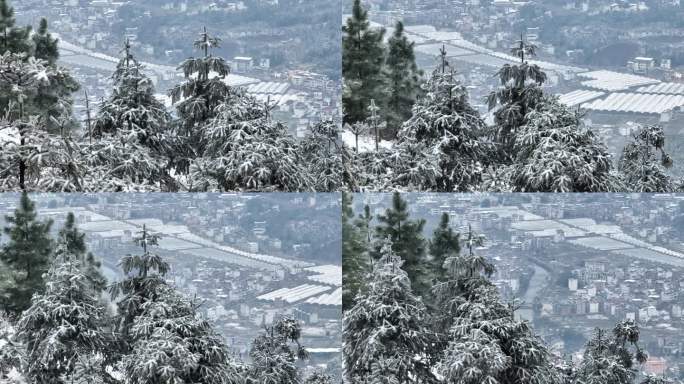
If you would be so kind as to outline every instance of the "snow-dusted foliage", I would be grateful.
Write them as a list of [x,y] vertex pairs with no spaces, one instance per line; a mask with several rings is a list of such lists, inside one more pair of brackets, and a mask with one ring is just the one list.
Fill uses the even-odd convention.
[[248,384],[300,384],[301,380],[296,364],[298,359],[308,359],[308,353],[299,342],[301,335],[301,326],[298,321],[290,317],[281,317],[271,326],[267,327],[264,333],[256,338],[249,353],[252,363],[249,371]]
[[135,135],[141,145],[163,151],[165,144],[165,139],[163,135],[169,128],[171,117],[164,105],[154,97],[154,87],[152,82],[143,72],[144,68],[136,59],[130,51],[130,45],[127,40],[122,51],[123,56],[120,60],[112,77],[114,81],[113,93],[101,106],[92,128],[92,135],[96,138],[106,133],[116,133],[120,131],[125,131],[127,135]]
[[296,142],[287,132],[287,128],[270,117],[270,106],[260,103],[240,89],[229,89],[221,103],[214,108],[215,115],[203,125],[204,129],[197,133],[199,138],[197,151],[201,155],[190,163],[189,189],[202,191],[213,190],[232,190],[299,191],[312,189],[303,159]]
[[345,313],[344,320],[343,352],[345,357],[345,379],[350,383],[431,383],[436,381],[430,369],[429,358],[432,335],[425,325],[426,310],[420,298],[413,294],[408,276],[401,268],[402,261],[392,250],[392,245],[388,240],[381,250],[382,256],[376,264],[366,291],[357,296],[355,305]]
[[674,187],[673,182],[667,174],[665,169],[672,166],[672,158],[664,151],[665,137],[662,127],[657,125],[647,125],[634,135],[632,142],[628,143],[623,150],[619,165],[624,183],[636,192],[663,192],[672,191]]
[[494,110],[495,122],[495,128],[493,134],[494,142],[498,145],[499,161],[508,162],[515,156],[513,147],[519,128],[524,125],[527,114],[536,108],[538,102],[543,99],[543,92],[541,86],[546,80],[547,76],[538,65],[529,63],[525,58],[535,55],[536,45],[526,43],[522,37],[511,51],[512,54],[520,58],[520,63],[516,65],[506,64],[499,70],[498,75],[502,86],[490,94],[488,102],[490,110]]
[[26,383],[22,370],[26,363],[25,348],[18,338],[17,334],[17,330],[15,326],[5,314],[0,313],[0,384],[17,384]]
[[303,163],[307,165],[308,169],[308,173],[312,179],[313,189],[317,191],[328,192],[336,192],[343,188],[343,180],[347,180],[351,178],[352,171],[346,166],[349,155],[348,150],[339,140],[339,130],[337,125],[332,121],[323,121],[311,127],[311,133],[300,145]]
[[98,302],[96,292],[92,290],[88,280],[83,271],[83,264],[79,257],[68,250],[66,243],[63,239],[58,243],[55,262],[48,273],[45,293],[34,295],[31,307],[24,311],[18,324],[19,336],[25,341],[27,348],[27,362],[26,375],[36,384],[52,384],[67,383],[73,374],[78,360],[104,351],[109,338],[102,328],[105,317],[105,310]]
[[[453,71],[445,71],[443,67],[434,71],[432,76],[426,85],[425,96],[414,105],[412,116],[403,125],[398,135],[396,163],[400,168],[396,171],[395,181],[400,185],[412,185],[418,189],[425,189],[441,191],[470,191],[480,182],[482,170],[487,157],[487,144],[485,140],[486,126],[475,109],[469,105],[467,89],[457,80]],[[420,167],[420,163],[427,163],[422,168],[411,166],[401,167],[405,164],[416,164]]]
[[511,166],[510,182],[516,191],[523,192],[592,192],[622,190],[618,179],[612,169],[612,159],[606,147],[594,133],[582,125],[581,116],[571,111],[554,98],[545,97],[538,101],[535,108],[528,113],[513,140],[513,152],[514,160]]
[[617,384],[633,382],[638,372],[636,364],[646,362],[647,356],[638,344],[640,331],[637,325],[630,319],[616,324],[611,335],[601,329],[597,329],[592,339],[588,342],[584,353],[584,357],[574,379],[577,384]]
[[203,155],[205,143],[203,139],[202,131],[208,121],[218,115],[217,107],[226,101],[230,94],[230,88],[224,80],[230,71],[229,65],[223,58],[211,55],[210,51],[219,46],[221,40],[208,34],[206,28],[194,43],[194,47],[202,52],[203,56],[198,58],[192,57],[181,63],[180,67],[183,71],[185,81],[172,89],[169,93],[175,106],[180,120],[176,122],[177,134],[177,141],[173,147],[174,153],[174,165],[181,171],[187,171],[191,160]]
[[200,382],[210,384],[233,384],[242,382],[237,366],[233,364],[221,339],[206,321],[197,315],[197,303],[188,300],[166,282],[164,278],[170,266],[159,256],[151,252],[149,248],[158,244],[158,236],[151,234],[144,228],[135,241],[143,250],[142,255],[129,255],[121,259],[122,270],[128,278],[113,285],[111,290],[112,298],[119,298],[116,326],[120,338],[119,343],[122,347],[121,367],[127,384]]
[[129,334],[130,352],[123,357],[121,365],[125,376],[124,382],[130,384],[163,383],[180,383],[235,384],[243,382],[236,367],[232,365],[227,349],[219,335],[214,332],[207,321],[199,317],[196,311],[197,304],[186,299],[175,289],[165,284],[158,284],[150,292],[154,297],[140,306],[140,311],[133,321]]
[[437,368],[438,373],[449,383],[470,384],[480,383],[499,384],[522,382],[533,384],[553,383],[552,367],[549,358],[549,353],[540,338],[535,335],[527,322],[514,320],[513,312],[514,308],[502,302],[497,289],[489,280],[494,271],[494,266],[484,257],[475,253],[474,248],[482,245],[484,240],[483,236],[474,234],[471,230],[463,240],[467,253],[449,257],[445,260],[444,267],[447,271],[447,279],[434,287],[434,293],[437,298],[435,306],[440,309],[433,316],[437,334],[447,336],[440,338],[438,345],[446,346]]
[[42,48],[6,52],[0,59],[3,70],[0,74],[0,140],[3,150],[0,154],[0,191],[96,192],[105,191],[336,191],[351,174],[344,166],[345,148],[321,146],[321,136],[332,133],[333,122],[320,123],[307,141],[299,143],[283,124],[270,118],[271,104],[259,102],[242,89],[228,86],[226,78],[230,70],[225,60],[210,53],[221,42],[204,31],[194,45],[204,54],[200,58],[188,58],[180,65],[186,79],[169,91],[179,118],[173,119],[162,103],[155,98],[152,81],[143,73],[143,66],[134,58],[127,41],[113,77],[113,93],[100,107],[92,122],[89,111],[80,136],[74,129],[70,95],[77,89],[66,70],[55,65],[54,49],[56,42],[47,32],[46,21],[34,40]]
[[333,384],[333,380],[331,376],[321,371],[316,371],[307,377],[307,378],[304,382],[304,384]]

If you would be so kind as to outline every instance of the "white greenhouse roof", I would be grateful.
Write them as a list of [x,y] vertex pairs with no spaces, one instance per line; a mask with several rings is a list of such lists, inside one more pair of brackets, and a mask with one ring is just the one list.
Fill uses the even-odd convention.
[[665,82],[663,83],[645,86],[635,89],[635,92],[642,93],[670,94],[680,95],[684,95],[684,83],[673,83]]
[[335,291],[318,296],[307,299],[306,302],[308,304],[327,305],[340,306],[342,305],[342,287],[335,289]]
[[318,273],[315,275],[308,276],[308,279],[317,282],[330,285],[338,286],[342,286],[342,270],[341,266],[335,265],[322,265],[318,266],[305,268],[306,272],[307,271]]
[[282,300],[290,303],[294,303],[330,290],[330,287],[310,284],[306,284],[291,288],[281,288],[277,290],[258,296],[257,299],[271,301]]
[[582,104],[600,97],[605,95],[605,92],[601,91],[591,90],[586,90],[580,89],[565,94],[559,95],[559,101],[563,104],[572,107]]
[[608,112],[623,112],[653,114],[658,114],[678,108],[684,105],[684,95],[669,95],[657,94],[635,93],[613,93],[604,99],[596,100],[586,104],[583,107],[588,110]]
[[625,249],[634,248],[632,245],[606,237],[602,236],[594,236],[592,237],[586,237],[570,240],[569,242],[573,244],[581,246],[595,249],[603,251],[614,250],[621,250]]
[[633,87],[655,84],[661,83],[659,80],[641,76],[605,70],[599,70],[595,71],[580,73],[579,76],[590,79],[590,80],[582,82],[582,85],[592,88],[608,91],[626,90]]

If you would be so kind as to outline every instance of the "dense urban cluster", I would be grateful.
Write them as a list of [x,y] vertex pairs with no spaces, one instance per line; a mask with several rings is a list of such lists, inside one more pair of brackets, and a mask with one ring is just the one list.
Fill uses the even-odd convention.
[[[368,194],[361,214],[355,215],[351,195],[344,195],[343,237],[344,287],[344,336],[345,380],[350,383],[371,382],[383,377],[406,383],[677,383],[672,371],[663,368],[662,357],[652,358],[646,350],[661,351],[650,342],[653,332],[658,332],[645,314],[625,313],[635,302],[615,306],[614,316],[601,321],[595,316],[611,311],[607,303],[594,307],[589,304],[583,313],[561,313],[556,316],[568,322],[565,327],[555,324],[544,311],[563,306],[565,301],[547,294],[547,290],[562,291],[554,286],[556,277],[570,286],[569,296],[593,290],[600,292],[594,300],[604,300],[615,289],[601,284],[599,258],[576,250],[591,246],[574,244],[575,251],[562,252],[563,243],[585,238],[596,240],[596,233],[588,230],[581,235],[572,233],[566,228],[567,240],[562,237],[563,230],[554,228],[539,214],[557,212],[566,203],[568,214],[554,217],[558,222],[588,225],[587,219],[575,219],[571,212],[576,206],[578,215],[591,198],[496,194],[464,197],[445,195],[411,195],[411,203],[396,193],[388,204],[382,195]],[[560,276],[543,279],[544,274],[530,273],[543,284],[532,289],[539,297],[532,303],[520,302],[514,295],[540,283],[522,279],[526,262]],[[580,340],[581,346],[566,344],[566,350],[558,349],[556,330],[581,333],[576,322],[587,316],[588,336],[586,340],[568,336],[567,340]],[[664,262],[641,251],[641,259],[623,271],[638,279],[638,270],[663,271],[649,266]],[[560,275],[558,262],[574,266],[573,257],[586,262],[585,267]],[[433,229],[432,236],[425,236],[427,220],[412,217],[417,215],[437,218],[429,223]],[[496,238],[493,246],[472,226],[493,233]],[[620,273],[606,268],[604,276],[620,279]],[[650,202],[634,199],[634,206],[648,206]],[[612,200],[597,199],[596,204],[613,204]],[[576,287],[578,275],[587,277]],[[595,230],[609,226],[593,224]],[[508,285],[515,280],[520,286]],[[608,277],[608,285],[616,283]]]
[[304,379],[297,362],[308,357],[308,352],[299,342],[302,336],[302,323],[291,317],[277,317],[251,344],[248,363],[231,354],[222,338],[198,312],[202,302],[196,297],[192,299],[179,291],[167,278],[171,268],[167,261],[155,252],[160,240],[159,235],[144,228],[132,238],[140,251],[120,257],[121,279],[110,284],[102,274],[99,258],[88,251],[84,233],[77,228],[74,215],[70,213],[55,238],[51,234],[52,219],[39,219],[33,201],[24,193],[14,215],[7,218],[9,224],[4,231],[9,238],[0,249],[3,277],[0,289],[0,302],[4,312],[0,325],[0,381],[5,383],[105,383],[195,382],[214,383],[331,383],[331,376],[322,371],[312,372]]
[[[667,142],[662,122],[671,117],[671,109],[659,120],[647,119],[638,124],[629,123],[629,137],[617,151],[609,149],[605,139],[589,122],[585,110],[549,92],[549,83],[557,84],[561,76],[581,76],[571,67],[535,60],[538,48],[530,33],[519,35],[508,55],[465,41],[458,31],[436,31],[432,25],[415,25],[408,27],[398,20],[391,36],[385,43],[383,26],[372,23],[364,5],[357,0],[343,30],[343,58],[345,125],[344,140],[349,148],[349,167],[353,176],[348,186],[353,190],[403,190],[418,191],[587,192],[612,191],[658,192],[679,190],[681,182],[670,170],[674,160],[666,150]],[[473,63],[462,64],[461,60],[475,60],[476,67],[498,65],[498,69],[490,72],[500,84],[492,86],[481,84],[488,92],[480,92],[475,85],[465,83],[461,69],[472,67]],[[424,81],[417,63],[417,53],[439,60],[431,65],[431,73]],[[621,74],[596,71],[585,74],[606,82]],[[660,80],[626,76],[621,82],[636,81],[634,85],[655,84]],[[471,94],[487,97],[486,103],[471,104]],[[385,20],[396,20],[400,16],[389,14]],[[420,8],[416,5],[403,7],[407,9]],[[641,106],[652,101],[642,99]],[[594,98],[607,94],[600,91]]]

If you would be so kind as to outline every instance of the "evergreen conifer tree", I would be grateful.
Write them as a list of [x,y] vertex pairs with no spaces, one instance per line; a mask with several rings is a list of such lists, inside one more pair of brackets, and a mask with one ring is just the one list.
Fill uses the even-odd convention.
[[203,153],[206,143],[202,141],[203,136],[202,131],[206,122],[217,116],[218,112],[216,107],[225,102],[230,93],[230,88],[224,81],[230,70],[229,66],[223,58],[211,55],[211,51],[219,46],[221,40],[208,34],[206,27],[194,43],[194,47],[202,52],[202,57],[190,57],[180,64],[186,81],[177,85],[169,92],[180,119],[178,130],[179,142],[171,151],[181,153],[181,158],[172,159],[177,166],[179,171],[189,171],[189,160],[199,157]]
[[630,319],[616,324],[611,334],[601,329],[596,329],[594,336],[587,344],[584,354],[584,358],[577,370],[575,379],[576,383],[589,384],[619,384],[633,382],[638,372],[635,364],[644,363],[647,359],[647,355],[638,344],[640,333],[638,326]]
[[525,42],[522,35],[510,52],[521,60],[519,65],[506,64],[497,72],[501,82],[499,90],[492,92],[489,97],[489,106],[492,110],[498,105],[498,109],[494,112],[496,127],[493,138],[499,147],[500,161],[510,163],[514,156],[513,145],[519,127],[525,124],[525,118],[528,112],[534,109],[543,95],[541,86],[547,79],[546,74],[535,64],[531,64],[525,59],[536,54],[536,46]]
[[357,297],[357,302],[344,314],[343,352],[345,361],[344,377],[348,383],[432,383],[437,382],[430,368],[429,358],[433,335],[425,326],[426,310],[420,298],[413,294],[409,277],[401,268],[402,259],[392,251],[391,242],[387,238],[380,251],[380,257],[372,273],[373,279],[368,282],[368,290]]
[[447,276],[446,270],[443,265],[449,257],[454,257],[460,253],[460,237],[459,233],[453,231],[449,224],[449,213],[443,212],[438,227],[434,230],[432,238],[429,243],[429,255],[432,257],[431,262],[430,275],[437,281],[443,281]]
[[[490,157],[491,149],[485,138],[487,127],[477,112],[468,102],[468,94],[466,89],[456,78],[454,72],[446,69],[447,64],[444,57],[442,66],[434,71],[426,86],[426,94],[414,105],[411,117],[403,125],[398,135],[396,178],[400,185],[408,185],[409,180],[414,187],[447,192],[460,191],[471,191],[477,188],[481,180],[484,167],[491,162]],[[434,163],[437,170],[432,172],[419,171],[415,172],[418,179],[404,176],[414,168],[405,166],[414,162],[420,163]]]
[[383,42],[385,30],[371,30],[367,11],[362,8],[359,0],[354,0],[352,15],[343,27],[342,54],[342,73],[344,80],[345,91],[343,95],[344,122],[349,124],[366,120],[369,115],[367,108],[372,99],[378,102],[385,99],[383,89],[386,82],[383,71],[383,66],[385,59],[385,48]]
[[385,110],[387,126],[384,137],[391,139],[395,138],[403,122],[410,118],[412,107],[421,92],[421,80],[422,72],[418,68],[415,62],[415,55],[413,49],[414,43],[409,41],[404,33],[404,24],[400,21],[396,24],[394,32],[388,41],[388,48],[386,62],[387,81],[389,88],[389,93]]
[[666,172],[666,168],[672,167],[672,158],[665,151],[665,135],[662,127],[657,125],[647,125],[634,135],[634,139],[624,147],[618,167],[624,182],[625,187],[635,192],[665,192],[674,190],[674,184]]
[[[30,308],[23,313],[18,325],[20,335],[27,345],[27,375],[35,384],[66,384],[72,382],[68,379],[75,374],[75,368],[79,360],[105,351],[110,339],[103,329],[106,321],[104,308],[99,304],[97,292],[93,291],[87,278],[83,273],[83,264],[81,259],[69,250],[66,238],[62,236],[57,247],[55,261],[48,273],[45,292],[34,295]],[[99,371],[104,373],[103,366]]]
[[297,359],[308,359],[308,353],[299,342],[301,335],[301,326],[295,319],[288,317],[281,317],[273,325],[266,328],[266,332],[255,339],[249,354],[252,361],[248,380],[248,384],[300,384],[300,375],[296,365]]
[[441,360],[436,369],[446,382],[464,384],[486,383],[497,384],[519,383],[542,384],[555,383],[557,375],[550,361],[550,355],[541,339],[536,336],[527,322],[514,320],[514,306],[502,304],[497,288],[487,279],[494,271],[493,265],[482,256],[475,254],[474,248],[482,244],[485,239],[469,231],[468,236],[463,240],[467,250],[467,254],[448,257],[446,264],[451,279],[435,287],[438,298],[439,318],[445,321],[441,324],[437,322],[437,333],[442,334],[440,330],[442,325],[451,324],[447,337],[435,345],[439,347],[446,344]]
[[35,205],[30,199],[27,193],[22,193],[19,204],[13,216],[5,216],[8,226],[3,229],[9,241],[0,248],[0,260],[16,272],[15,279],[15,285],[8,290],[7,299],[5,309],[11,313],[18,314],[28,308],[31,304],[31,295],[43,293],[45,286],[43,274],[48,271],[52,258],[52,252],[53,242],[49,234],[52,223],[51,219],[44,221],[38,219]]
[[342,193],[342,247],[343,293],[342,297],[343,305],[343,310],[351,308],[355,302],[355,298],[364,285],[367,278],[368,268],[368,256],[367,251],[368,241],[363,226],[366,222],[361,219],[355,223],[352,205],[353,195],[349,193]]
[[514,191],[525,192],[591,192],[624,190],[612,169],[612,158],[603,142],[589,129],[583,126],[580,115],[571,111],[555,99],[544,96],[536,102],[535,109],[529,111],[522,125],[517,128],[516,136],[513,140],[514,156],[515,160],[511,166],[510,182]]
[[142,145],[161,152],[166,150],[164,133],[168,127],[171,117],[162,103],[154,97],[154,86],[150,78],[145,75],[143,65],[132,55],[130,43],[127,39],[122,50],[122,57],[119,61],[112,77],[114,81],[113,93],[101,107],[94,125],[92,134],[96,138],[101,138],[105,133],[113,134],[119,132],[124,135],[132,135],[136,137],[138,142]]
[[242,382],[237,368],[230,359],[226,347],[207,321],[200,318],[197,313],[197,303],[187,299],[166,282],[164,277],[171,267],[159,256],[151,252],[150,248],[158,244],[159,236],[151,234],[144,228],[135,240],[143,251],[142,255],[126,255],[120,263],[126,279],[111,286],[112,298],[118,299],[117,329],[120,336],[121,364],[127,384],[200,382],[210,384],[233,384]]
[[118,191],[131,189],[146,190],[176,190],[177,186],[168,174],[166,156],[170,150],[169,126],[171,118],[164,105],[155,98],[153,82],[144,74],[144,68],[131,53],[131,44],[126,40],[121,58],[112,77],[114,81],[114,89],[112,94],[101,106],[90,132],[89,144],[85,150],[85,160],[92,181],[88,188],[93,190]]
[[273,106],[257,102],[253,97],[246,95],[243,89],[230,89],[228,95],[213,111],[217,114],[207,122],[203,131],[199,133],[203,148],[202,157],[191,163],[190,172],[190,189],[203,191],[210,190],[224,190],[228,191],[241,190],[293,191],[310,190],[313,184],[303,166],[304,157],[293,137],[288,134],[287,127],[271,118],[270,110]]
[[101,271],[101,263],[91,252],[87,252],[85,241],[85,234],[79,231],[76,225],[75,217],[73,213],[69,211],[64,226],[59,232],[59,238],[64,239],[68,252],[78,258],[81,264],[82,273],[85,277],[91,289],[98,295],[104,291],[107,285],[107,281]]
[[428,261],[426,257],[426,242],[422,234],[426,220],[411,220],[407,203],[397,191],[392,195],[392,204],[383,215],[378,216],[379,225],[375,229],[375,237],[378,241],[372,254],[376,260],[382,256],[382,248],[386,239],[391,240],[393,252],[400,257],[403,262],[402,267],[406,272],[416,294],[422,295],[429,290],[428,271]]

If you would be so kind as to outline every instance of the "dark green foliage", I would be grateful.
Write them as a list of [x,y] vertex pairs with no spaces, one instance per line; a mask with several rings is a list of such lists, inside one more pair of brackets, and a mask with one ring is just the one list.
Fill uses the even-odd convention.
[[5,310],[14,314],[18,314],[30,306],[31,295],[42,293],[45,288],[43,275],[48,269],[52,260],[53,242],[49,235],[52,222],[51,220],[42,221],[37,219],[37,213],[34,205],[25,191],[21,196],[20,202],[13,216],[7,216],[6,220],[9,225],[3,229],[8,238],[8,242],[0,249],[0,260],[9,268],[17,272],[15,276],[15,285],[8,290],[6,300],[2,303]]
[[377,103],[382,103],[385,99],[384,91],[385,81],[383,70],[383,66],[385,59],[385,48],[383,42],[384,30],[374,30],[370,28],[367,11],[362,8],[359,0],[354,0],[352,15],[343,27],[342,50],[342,72],[345,87],[342,101],[344,110],[344,123],[353,123],[366,120],[369,116],[368,107],[373,99]]
[[438,227],[434,230],[432,238],[429,243],[429,254],[431,257],[430,270],[430,274],[435,281],[441,281],[448,276],[444,266],[446,261],[449,257],[453,257],[459,254],[460,250],[460,235],[452,230],[449,224],[449,215],[443,212]]
[[421,219],[412,221],[409,217],[408,206],[399,193],[395,192],[392,198],[392,206],[386,210],[385,214],[378,217],[379,224],[375,229],[375,237],[378,241],[373,252],[374,259],[378,259],[382,255],[381,250],[385,241],[389,240],[395,253],[403,260],[403,267],[412,283],[414,292],[420,296],[429,290],[429,285],[427,273],[428,267],[426,256],[426,242],[422,235],[425,221]]
[[88,282],[90,288],[99,295],[104,291],[107,285],[107,281],[101,271],[101,263],[92,253],[88,252],[85,243],[85,234],[79,231],[76,225],[73,213],[69,212],[64,226],[60,231],[58,235],[60,239],[64,239],[69,255],[77,258],[80,263],[83,274]]
[[[369,256],[367,252],[369,242],[368,233],[368,224],[371,218],[368,215],[367,220],[361,218],[356,222],[354,222],[354,214],[352,206],[353,195],[348,193],[342,193],[342,245],[343,295],[342,297],[344,310],[351,308],[355,301],[356,296],[362,289],[367,278],[367,273],[369,272],[368,261]],[[370,215],[368,208],[365,214]]]
[[386,74],[389,91],[385,111],[387,126],[383,136],[392,139],[396,136],[403,122],[411,116],[412,107],[421,92],[421,80],[422,72],[418,68],[415,62],[415,55],[413,50],[414,42],[409,42],[404,33],[404,27],[402,22],[397,22],[394,32],[388,42],[388,49],[386,61]]
[[32,37],[35,49],[35,57],[46,61],[51,65],[55,65],[57,60],[59,57],[58,40],[52,37],[48,30],[48,23],[46,18],[42,18],[38,29]]

